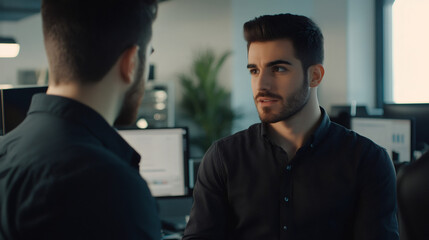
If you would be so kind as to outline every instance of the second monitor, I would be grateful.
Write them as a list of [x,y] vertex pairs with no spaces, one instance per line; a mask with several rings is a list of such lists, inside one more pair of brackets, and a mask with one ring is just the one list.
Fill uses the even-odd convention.
[[394,163],[408,162],[413,160],[415,136],[414,123],[413,118],[388,118],[366,117],[353,117],[351,120],[351,129],[359,134],[368,138],[380,146],[386,149],[387,152]]
[[146,181],[154,197],[164,197],[189,196],[188,167],[188,133],[187,128],[156,128],[154,129],[136,129],[118,130],[119,134],[141,155],[140,167],[140,173]]

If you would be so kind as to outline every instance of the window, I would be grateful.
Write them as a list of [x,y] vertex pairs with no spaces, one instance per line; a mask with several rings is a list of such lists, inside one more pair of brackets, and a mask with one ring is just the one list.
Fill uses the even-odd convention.
[[429,103],[429,62],[428,58],[429,54],[429,34],[427,30],[427,24],[429,21],[429,16],[427,12],[429,8],[429,0],[396,0],[388,6],[391,12],[385,16],[384,28],[392,28],[385,30],[385,39],[384,43],[388,48],[385,47],[385,57],[384,64],[389,66],[385,66],[384,71],[384,101],[394,103]]

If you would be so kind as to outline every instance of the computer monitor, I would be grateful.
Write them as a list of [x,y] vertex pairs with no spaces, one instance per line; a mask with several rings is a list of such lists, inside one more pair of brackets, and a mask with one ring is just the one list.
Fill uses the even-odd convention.
[[415,119],[416,137],[416,146],[417,150],[426,150],[429,146],[429,104],[384,104],[383,109],[384,113],[383,115],[387,117],[411,117]]
[[136,129],[122,129],[118,130],[119,134],[141,155],[140,168],[140,173],[147,183],[153,196],[158,198],[167,197],[172,197],[189,196],[188,165],[188,128],[177,127],[175,128]]
[[334,122],[343,126],[349,129],[350,129],[350,120],[352,116],[357,116],[359,117],[368,116],[368,114],[366,106],[362,105],[332,105],[330,111],[329,116],[332,122]]
[[47,86],[29,86],[27,87],[19,87],[3,89],[0,89],[1,105],[1,128],[0,135],[3,135],[9,132],[21,123],[25,118],[29,109],[33,95],[37,93],[43,93],[47,91]]
[[385,149],[394,163],[411,162],[414,158],[414,149],[415,135],[414,120],[411,118],[403,118],[357,117],[351,117],[351,129],[359,134],[368,138]]

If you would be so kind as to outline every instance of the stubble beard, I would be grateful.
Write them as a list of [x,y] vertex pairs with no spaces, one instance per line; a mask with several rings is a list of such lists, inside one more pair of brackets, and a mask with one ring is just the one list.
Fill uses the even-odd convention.
[[144,95],[144,87],[145,79],[143,79],[144,71],[145,71],[144,66],[143,57],[139,55],[139,66],[137,72],[135,76],[134,83],[126,93],[122,104],[120,112],[114,124],[116,126],[129,126],[135,123],[138,114],[138,110]]
[[[274,123],[290,119],[292,117],[302,110],[308,102],[310,96],[310,92],[309,85],[305,75],[302,87],[296,91],[293,95],[286,99],[285,102],[283,98],[279,99],[282,105],[280,112],[274,113],[272,107],[264,107],[258,110],[259,117],[262,123]],[[257,104],[256,99],[255,100],[255,104]],[[269,94],[271,93],[266,93]]]

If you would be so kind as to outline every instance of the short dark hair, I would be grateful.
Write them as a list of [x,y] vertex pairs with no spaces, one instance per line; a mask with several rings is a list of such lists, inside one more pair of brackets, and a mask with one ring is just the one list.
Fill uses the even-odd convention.
[[308,69],[309,66],[316,64],[322,64],[324,56],[323,41],[323,36],[318,26],[310,19],[304,16],[289,14],[280,14],[276,15],[266,15],[258,17],[244,24],[244,35],[248,49],[252,42],[261,42],[282,39],[288,39],[292,41],[295,52],[295,56],[301,61],[304,71]]
[[157,14],[157,0],[43,0],[41,9],[45,44],[49,44],[52,49],[47,49],[50,66],[59,82],[71,77],[82,83],[90,83],[99,81],[111,68],[123,52],[128,48],[136,44],[140,47],[139,57],[144,56],[144,52],[152,36],[152,24]]

